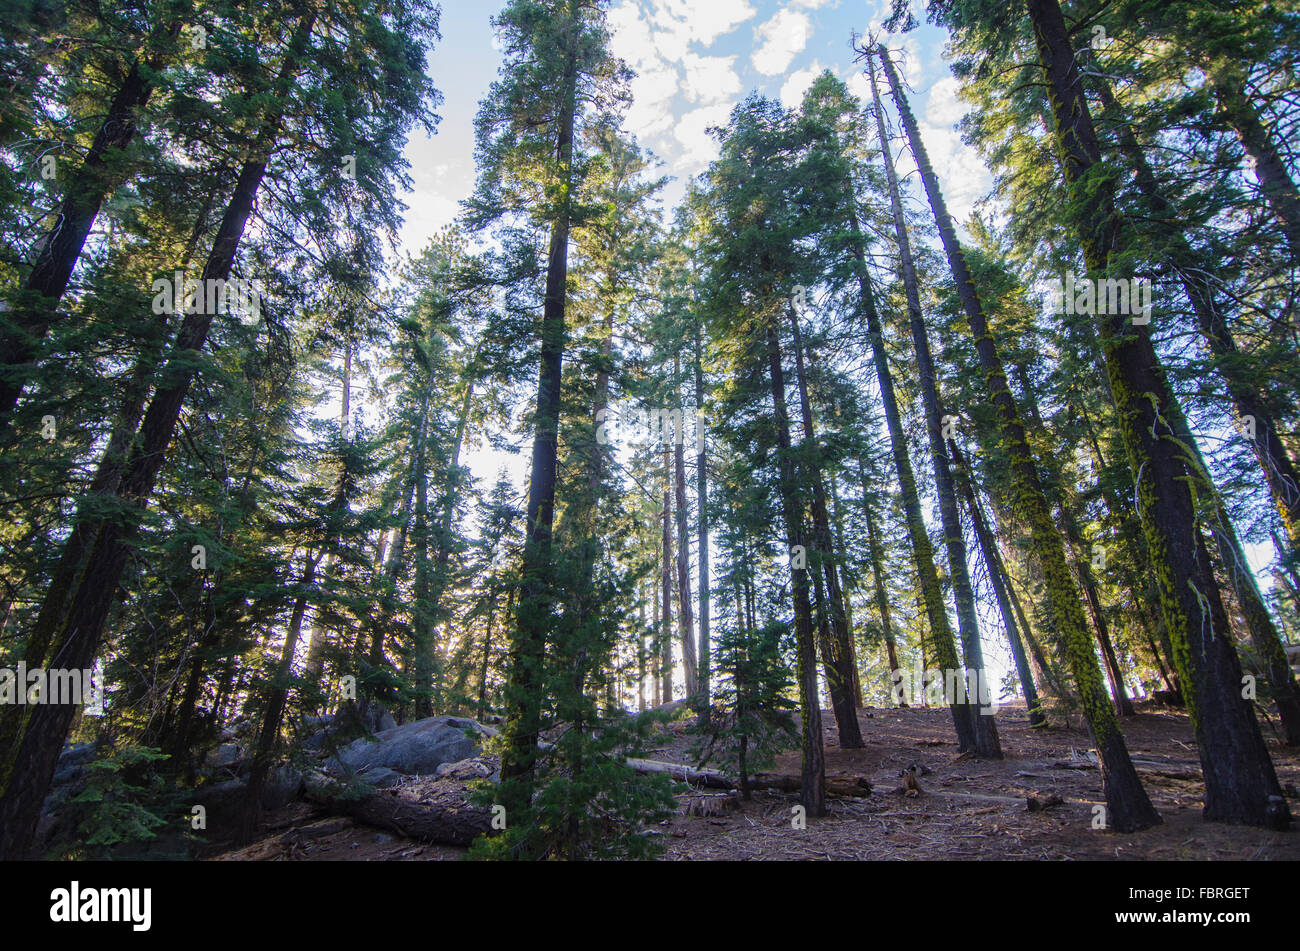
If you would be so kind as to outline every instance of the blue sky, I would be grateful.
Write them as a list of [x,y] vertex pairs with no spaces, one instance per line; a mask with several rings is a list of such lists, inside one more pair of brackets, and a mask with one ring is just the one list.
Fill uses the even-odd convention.
[[[732,107],[754,89],[794,106],[817,74],[829,67],[860,96],[868,91],[848,45],[851,31],[879,30],[887,11],[887,0],[794,0],[784,3],[756,0],[619,0],[608,9],[613,51],[637,72],[624,128],[663,162],[662,172],[676,179],[664,193],[669,206],[679,201],[686,180],[702,171],[717,152],[707,127],[724,123]],[[438,134],[413,138],[407,149],[415,185],[402,234],[402,246],[416,252],[438,228],[452,220],[473,186],[473,117],[501,62],[489,20],[504,3],[449,0],[442,7],[442,41],[430,57],[429,71],[445,97]],[[942,57],[946,34],[926,24],[890,44],[903,49],[905,75],[915,91],[912,104],[922,123],[922,132],[954,215],[961,221],[992,184],[988,171],[976,152],[962,143],[956,127],[966,109],[957,99],[957,84]],[[900,170],[911,169],[910,159],[900,156]]]

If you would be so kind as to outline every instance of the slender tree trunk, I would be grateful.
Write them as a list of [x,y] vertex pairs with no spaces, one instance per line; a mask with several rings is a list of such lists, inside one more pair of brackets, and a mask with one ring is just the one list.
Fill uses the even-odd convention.
[[789,418],[786,404],[784,375],[781,360],[779,339],[775,319],[770,319],[767,328],[767,342],[778,451],[779,482],[786,532],[787,549],[791,555],[791,575],[797,648],[802,737],[801,802],[809,816],[818,817],[826,815],[824,783],[825,771],[821,713],[818,695],[816,656],[807,567],[796,567],[793,559],[795,550],[805,546],[803,526],[803,506],[798,488],[789,432]]
[[674,671],[672,645],[672,611],[671,607],[673,564],[672,547],[672,487],[673,483],[671,450],[665,444],[663,458],[663,499],[661,587],[663,623],[660,632],[659,647],[661,654],[660,674],[662,679],[661,691],[664,704],[673,700]]
[[644,587],[642,587],[639,594],[639,619],[641,625],[637,640],[637,662],[638,668],[637,697],[638,713],[644,712],[646,708],[645,687],[647,672],[645,641],[646,615]]
[[[891,619],[890,602],[885,585],[881,541],[876,526],[870,492],[863,461],[859,457],[858,464],[863,493],[863,505],[873,577],[874,592],[877,609],[880,616],[893,688],[897,692],[899,673],[896,640]],[[896,694],[900,707],[908,707],[905,696],[899,690]]]
[[[857,661],[856,628],[852,611],[852,590],[857,585],[846,564],[844,575],[844,604],[848,635],[848,664],[852,674],[852,689],[854,706],[861,709],[864,705],[859,665]],[[837,485],[837,478],[833,473],[828,482],[831,500],[831,513],[837,550],[848,554],[848,549],[844,537],[842,512]]]
[[502,781],[519,780],[517,791],[503,789],[506,809],[520,814],[531,800],[541,724],[544,654],[552,619],[552,533],[558,464],[558,436],[561,407],[562,366],[566,334],[565,322],[569,237],[572,211],[573,141],[577,104],[577,50],[569,49],[556,145],[559,175],[564,187],[561,208],[551,227],[542,322],[537,407],[526,520],[521,596],[516,614],[516,632],[511,644],[506,727],[507,747],[502,756]]
[[487,711],[487,685],[492,649],[492,636],[498,595],[494,592],[491,597],[487,619],[483,649],[483,656],[480,666],[475,718],[481,722]]
[[24,301],[12,315],[13,329],[0,334],[0,426],[7,424],[17,399],[33,374],[32,361],[56,316],[56,312],[105,198],[120,184],[114,167],[117,156],[129,147],[136,134],[136,114],[147,102],[153,88],[147,77],[161,69],[166,56],[156,45],[171,46],[183,24],[173,21],[159,27],[144,43],[147,52],[136,58],[114,97],[81,165],[71,174],[52,227],[41,239],[32,269],[23,284]]
[[[822,471],[817,456],[817,442],[806,378],[802,340],[797,312],[790,307],[796,374],[805,444],[811,448],[804,467],[813,490],[813,539],[817,569],[825,578],[826,600],[831,630],[822,638],[824,667],[833,710],[836,718],[841,748],[854,749],[863,747],[853,694],[853,672],[852,647],[843,597],[833,551]],[[819,606],[822,602],[820,578],[816,586]]]
[[1218,106],[1218,117],[1236,132],[1246,153],[1251,160],[1266,201],[1282,226],[1293,264],[1300,262],[1300,194],[1275,139],[1275,134],[1265,124],[1247,94],[1245,69],[1238,63],[1221,64],[1207,72]]
[[[306,682],[318,688],[320,684],[330,634],[329,630],[322,621],[322,609],[318,607],[312,621],[309,633],[309,647],[303,677]],[[347,442],[349,438],[352,355],[351,342],[347,341],[344,348],[341,394],[340,431],[343,441]],[[333,580],[336,558],[335,553],[331,552],[326,555],[321,572],[323,577]]]
[[[677,532],[677,556],[679,623],[679,631],[681,639],[685,689],[687,698],[695,696],[698,689],[696,647],[690,581],[689,552],[689,534],[684,456],[685,418],[683,414],[680,430],[674,434],[673,455],[674,459],[676,520]],[[674,381],[680,376],[680,359],[674,357]],[[676,401],[680,407],[680,398]]]
[[704,395],[702,327],[697,313],[694,338],[694,357],[696,420],[695,434],[697,442],[697,515],[700,615],[698,657],[698,692],[700,700],[700,724],[707,727],[711,716],[711,682],[710,593],[709,532],[707,478],[707,450],[704,426]]
[[1204,491],[1214,503],[1209,527],[1215,539],[1221,561],[1232,582],[1250,636],[1269,683],[1282,727],[1284,742],[1290,746],[1300,745],[1300,687],[1286,657],[1285,647],[1263,600],[1230,517],[1209,475],[1195,437],[1178,402],[1175,398],[1171,402],[1169,415],[1178,438],[1192,450],[1193,461]]
[[978,679],[977,697],[970,698],[970,715],[974,733],[975,751],[981,758],[1001,758],[1002,754],[991,703],[984,702],[985,697],[991,698],[992,689],[984,662],[973,588],[969,574],[966,545],[951,474],[944,435],[945,423],[953,424],[944,413],[920,302],[919,288],[894,165],[872,61],[868,60],[874,108],[889,192],[914,350],[931,454],[960,637],[967,669],[975,671]]
[[889,55],[880,49],[880,58],[922,179],[992,398],[997,410],[1004,443],[1009,454],[1013,489],[1020,517],[1027,520],[1043,570],[1048,602],[1079,690],[1085,716],[1097,749],[1111,827],[1121,831],[1136,831],[1161,821],[1143,788],[1108,699],[1075,587],[1067,566],[1062,539],[1054,527],[1016,405],[966,261],[916,123]]
[[321,555],[309,553],[299,582],[300,592],[295,600],[274,680],[270,687],[246,792],[246,797],[236,841],[243,843],[251,842],[261,818],[261,798],[274,754],[288,699],[293,660],[301,633],[305,612]]
[[[856,265],[860,295],[860,307],[865,319],[902,498],[906,522],[921,591],[934,642],[935,656],[946,678],[949,671],[959,671],[961,667],[934,560],[933,548],[925,524],[915,477],[909,457],[880,320],[870,279],[866,269],[864,248],[855,207],[851,205],[849,214],[852,251]],[[956,695],[947,698],[953,719],[960,750],[974,752],[976,748],[975,727],[965,693],[965,680],[960,677]]]
[[[1205,818],[1284,828],[1291,818],[1251,706],[1241,697],[1241,671],[1197,517],[1184,447],[1168,423],[1169,391],[1148,331],[1125,329],[1123,315],[1108,315],[1099,321],[1106,363],[1120,428],[1137,480],[1138,506],[1182,683],[1188,687],[1184,696],[1196,733],[1206,787]],[[1127,229],[1114,209],[1112,183],[1092,173],[1100,161],[1100,149],[1060,7],[1056,0],[1026,0],[1039,53],[1050,86],[1056,138],[1062,154],[1066,181],[1081,208],[1077,224],[1090,275],[1107,275],[1113,255],[1127,243]]]
[[1278,423],[1265,394],[1252,376],[1253,367],[1243,358],[1219,305],[1213,288],[1184,233],[1176,227],[1180,216],[1161,190],[1152,167],[1104,77],[1095,73],[1090,76],[1104,106],[1117,124],[1120,148],[1134,170],[1136,183],[1156,219],[1166,223],[1175,256],[1172,265],[1197,318],[1198,327],[1212,354],[1216,357],[1216,369],[1223,378],[1281,516],[1293,549],[1300,552],[1300,476],[1294,459],[1280,439]]
[[954,438],[949,443],[956,476],[955,481],[968,507],[978,544],[990,579],[1026,701],[1028,716],[1031,726],[1038,727],[1047,724],[1038,695],[1034,679],[1009,598],[1009,581],[1006,576],[997,547],[973,490],[973,477]]

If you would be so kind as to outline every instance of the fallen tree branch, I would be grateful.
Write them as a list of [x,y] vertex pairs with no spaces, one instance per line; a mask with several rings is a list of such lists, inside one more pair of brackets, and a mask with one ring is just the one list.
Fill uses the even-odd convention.
[[390,831],[421,842],[467,847],[479,836],[493,834],[491,811],[462,803],[416,801],[402,797],[399,790],[379,790],[357,798],[339,796],[340,787],[331,782],[308,782],[307,798],[333,815],[348,816],[361,823]]

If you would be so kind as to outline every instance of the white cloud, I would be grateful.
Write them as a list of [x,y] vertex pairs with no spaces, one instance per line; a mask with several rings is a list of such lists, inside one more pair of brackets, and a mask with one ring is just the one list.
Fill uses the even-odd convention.
[[[976,150],[962,142],[960,135],[949,126],[936,126],[925,120],[919,123],[920,134],[944,195],[945,201],[955,222],[960,224],[970,215],[975,203],[992,187],[992,179],[982,159]],[[895,155],[900,175],[908,175],[915,167],[909,148],[900,148],[895,144]]]
[[746,0],[711,0],[704,2],[697,0],[653,0],[654,13],[650,16],[656,27],[674,36],[674,40],[681,43],[684,52],[686,42],[698,43],[707,47],[720,37],[731,31],[755,15],[755,8]]
[[812,65],[804,69],[798,70],[791,74],[780,90],[780,99],[787,108],[794,108],[801,104],[804,94],[818,76],[823,72],[823,67],[815,60]]
[[722,57],[709,57],[688,53],[683,60],[685,75],[684,92],[694,102],[713,104],[727,100],[739,94],[742,88],[740,78],[734,68],[736,56]]
[[657,66],[640,71],[631,83],[632,104],[625,118],[624,127],[642,140],[667,130],[672,126],[671,103],[678,90],[679,79],[676,67],[660,62]]
[[925,120],[935,126],[950,127],[959,122],[968,111],[966,105],[959,98],[960,83],[955,77],[947,76],[935,82],[930,90],[925,111]]
[[863,108],[869,108],[872,101],[872,94],[868,75],[860,69],[855,69],[845,81],[850,93],[856,96]]
[[725,102],[701,107],[681,115],[673,134],[682,147],[680,166],[692,173],[700,169],[717,156],[717,143],[707,132],[708,127],[726,125],[732,107]]
[[659,59],[655,54],[652,33],[640,7],[634,0],[626,0],[618,6],[611,9],[607,14],[606,23],[611,35],[610,42],[610,51],[638,71],[645,66],[652,65]]
[[775,75],[785,72],[796,55],[805,49],[811,33],[811,22],[806,14],[785,9],[780,11],[768,21],[756,29],[756,35],[763,41],[752,57],[753,67],[759,72],[766,75]]

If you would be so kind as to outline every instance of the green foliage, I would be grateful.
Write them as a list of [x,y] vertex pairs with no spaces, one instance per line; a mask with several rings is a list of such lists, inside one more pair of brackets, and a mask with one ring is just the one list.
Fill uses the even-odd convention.
[[[673,815],[672,782],[664,775],[645,775],[634,772],[624,761],[644,744],[653,718],[637,717],[603,721],[589,732],[566,728],[540,758],[536,789],[523,812],[507,813],[505,831],[478,839],[468,857],[477,859],[652,859],[663,849],[659,834],[649,828]],[[502,790],[484,781],[473,795],[478,806],[490,807],[503,800]]]
[[155,766],[168,758],[157,748],[128,743],[101,751],[86,767],[87,781],[85,788],[72,797],[59,814],[60,823],[68,832],[52,845],[52,857],[62,859],[111,859],[124,850],[147,845],[157,838],[159,830],[169,822],[181,822],[178,793],[166,785]]
[[755,631],[728,625],[720,631],[714,645],[713,662],[718,675],[714,708],[707,724],[693,729],[702,736],[692,752],[701,766],[713,763],[739,776],[743,787],[750,775],[773,765],[776,754],[798,744],[799,732],[792,715],[797,708],[789,699],[794,685],[781,643],[790,636],[787,624],[774,621]]

